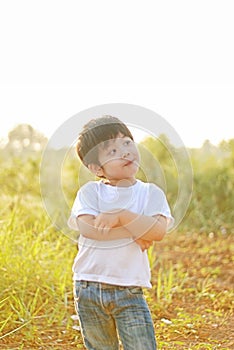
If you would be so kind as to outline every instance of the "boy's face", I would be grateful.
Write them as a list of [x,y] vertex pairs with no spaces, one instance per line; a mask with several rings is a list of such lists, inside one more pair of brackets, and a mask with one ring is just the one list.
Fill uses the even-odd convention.
[[98,170],[97,175],[102,176],[109,180],[110,184],[116,185],[120,180],[126,180],[132,184],[135,182],[135,174],[137,173],[139,166],[139,161],[140,159],[138,150],[134,141],[130,138],[121,134],[119,134],[117,138],[109,140],[99,145],[98,152],[98,156],[100,164],[99,172]]

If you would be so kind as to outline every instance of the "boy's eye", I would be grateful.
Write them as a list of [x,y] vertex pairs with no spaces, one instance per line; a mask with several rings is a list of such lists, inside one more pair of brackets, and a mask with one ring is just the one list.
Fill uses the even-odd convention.
[[124,143],[124,145],[129,145],[131,142],[131,140],[126,140]]
[[109,153],[110,155],[114,155],[116,153],[116,149],[112,149]]

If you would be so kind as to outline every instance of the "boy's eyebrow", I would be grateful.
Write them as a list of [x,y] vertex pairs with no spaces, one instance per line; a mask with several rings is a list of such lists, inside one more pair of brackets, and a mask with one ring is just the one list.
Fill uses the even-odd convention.
[[108,150],[108,148],[113,147],[117,140],[120,139],[129,138],[128,136],[124,135],[123,136],[119,136],[114,138],[111,138],[102,142],[101,145],[102,148]]

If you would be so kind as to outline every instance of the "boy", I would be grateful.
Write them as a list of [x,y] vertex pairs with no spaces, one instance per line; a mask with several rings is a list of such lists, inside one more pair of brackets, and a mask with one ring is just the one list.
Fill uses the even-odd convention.
[[77,144],[77,153],[84,165],[102,180],[96,181],[91,181],[81,187],[77,194],[68,223],[71,228],[80,231],[79,250],[73,265],[75,306],[79,319],[85,346],[90,350],[119,350],[119,337],[125,350],[156,350],[156,343],[153,324],[149,309],[144,297],[142,287],[151,288],[150,271],[147,253],[147,248],[155,241],[160,241],[166,233],[167,228],[173,221],[167,201],[163,191],[153,184],[142,182],[135,177],[139,167],[140,157],[132,135],[128,127],[117,118],[110,116],[105,116],[92,120],[85,125],[79,136]]

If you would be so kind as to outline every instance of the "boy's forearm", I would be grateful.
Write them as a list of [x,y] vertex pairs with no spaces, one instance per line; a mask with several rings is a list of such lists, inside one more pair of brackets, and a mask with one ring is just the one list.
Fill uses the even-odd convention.
[[120,226],[112,228],[108,230],[104,230],[102,231],[95,228],[95,217],[86,219],[85,219],[81,217],[77,219],[80,233],[85,237],[91,239],[101,241],[114,240],[126,238],[131,238],[133,237],[130,231],[128,230],[124,227]]
[[140,215],[127,210],[122,210],[120,213],[120,221],[121,225],[125,227],[131,233],[132,237],[137,238],[141,238],[145,240],[154,241],[161,241],[164,236],[166,232],[166,218],[162,216],[158,215],[157,217],[153,217],[144,215]]

